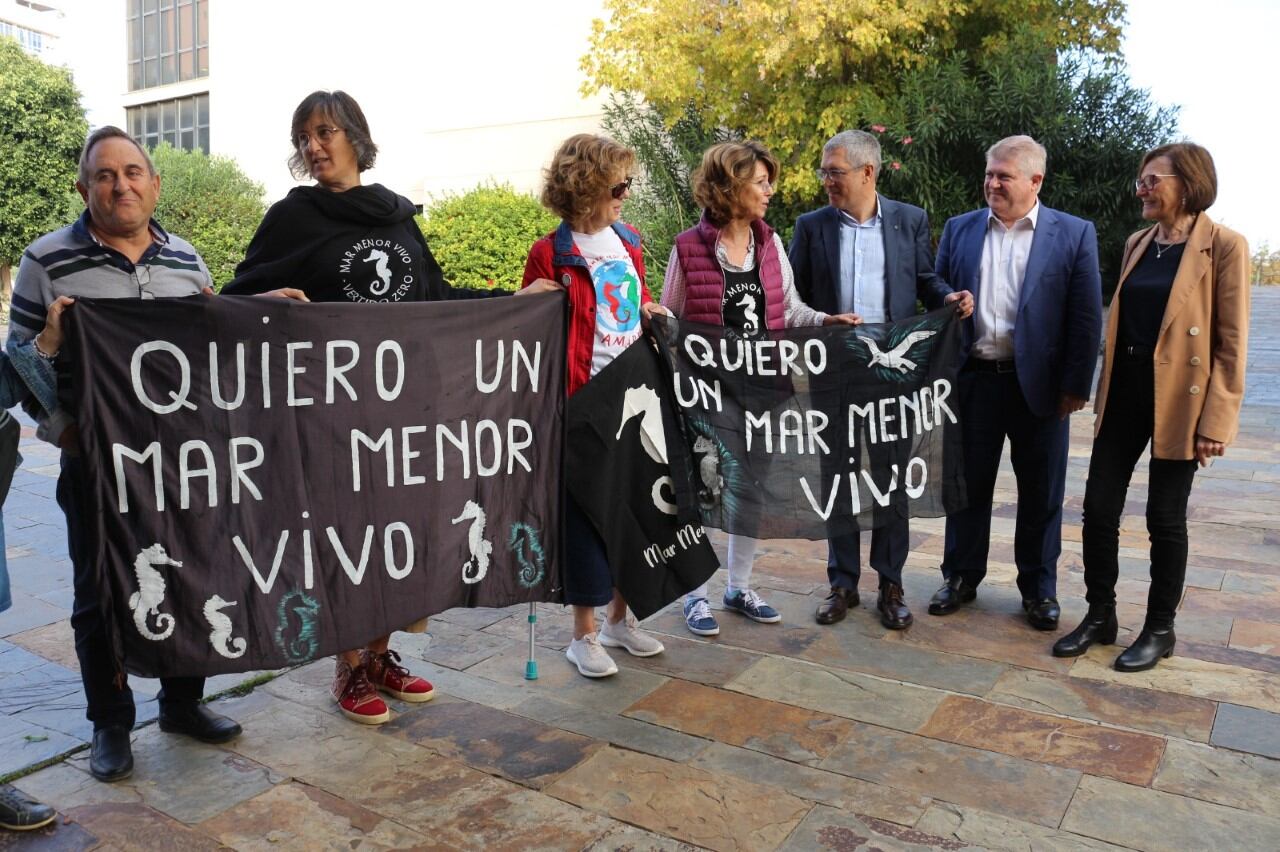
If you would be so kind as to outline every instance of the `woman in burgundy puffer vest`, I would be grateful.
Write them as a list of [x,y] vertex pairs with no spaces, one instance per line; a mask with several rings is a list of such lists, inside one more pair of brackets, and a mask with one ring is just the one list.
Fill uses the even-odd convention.
[[[683,320],[724,327],[738,337],[749,341],[788,327],[857,323],[853,315],[829,315],[812,309],[799,298],[783,243],[764,220],[779,170],[777,159],[757,141],[719,143],[706,151],[701,164],[691,177],[694,199],[704,210],[698,225],[678,235],[669,260],[661,303]],[[731,534],[728,538],[728,582],[723,600],[724,607],[762,623],[778,623],[782,616],[749,587],[757,540],[751,537]],[[686,596],[684,607],[687,626],[696,635],[718,635],[719,629],[707,600],[706,583]]]

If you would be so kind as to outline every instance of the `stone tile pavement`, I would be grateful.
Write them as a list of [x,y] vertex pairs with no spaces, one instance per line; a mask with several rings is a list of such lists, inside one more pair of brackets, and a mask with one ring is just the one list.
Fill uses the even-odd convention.
[[[615,654],[622,671],[605,682],[586,681],[563,659],[570,618],[556,607],[540,608],[538,681],[524,681],[523,610],[455,610],[434,618],[428,635],[397,635],[394,645],[439,688],[437,700],[422,706],[394,704],[395,719],[380,729],[361,728],[337,715],[326,693],[332,663],[323,661],[287,672],[243,696],[218,699],[216,708],[244,722],[245,735],[224,747],[208,747],[163,734],[152,724],[154,684],[138,683],[143,721],[134,735],[136,774],[126,782],[103,786],[87,775],[83,710],[68,623],[70,570],[53,491],[56,455],[30,438],[4,514],[16,607],[0,617],[0,777],[72,753],[14,783],[62,811],[62,824],[31,837],[0,833],[0,849],[751,849],[1268,850],[1280,848],[1280,332],[1280,288],[1255,291],[1249,388],[1241,437],[1224,458],[1199,475],[1192,498],[1189,571],[1174,657],[1148,673],[1121,675],[1109,667],[1117,648],[1099,648],[1074,661],[1048,655],[1053,638],[1022,623],[1012,561],[1014,481],[1006,469],[999,481],[991,573],[974,606],[943,620],[925,614],[942,548],[942,521],[915,522],[905,584],[917,623],[903,634],[883,630],[874,615],[874,574],[864,575],[863,605],[839,626],[819,627],[811,619],[824,587],[824,547],[814,542],[767,541],[756,565],[757,586],[785,616],[781,626],[757,625],[723,612],[719,638],[690,637],[675,606],[647,622],[668,644],[665,655],[643,660]],[[1091,416],[1074,417],[1060,585],[1064,631],[1084,612],[1079,518],[1089,451]],[[1145,470],[1137,471],[1122,530],[1121,643],[1140,629],[1146,594]],[[214,679],[213,690],[235,685],[237,676]]]

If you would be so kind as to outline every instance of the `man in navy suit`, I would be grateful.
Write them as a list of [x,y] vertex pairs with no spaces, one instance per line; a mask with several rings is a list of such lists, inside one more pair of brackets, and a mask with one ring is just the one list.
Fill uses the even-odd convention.
[[968,508],[948,516],[942,572],[946,582],[929,603],[930,614],[947,615],[973,599],[987,569],[993,492],[1005,438],[1009,439],[1018,495],[1014,551],[1018,585],[1029,624],[1044,631],[1056,629],[1060,612],[1056,597],[1056,563],[1061,551],[1061,527],[1070,415],[1084,406],[1089,396],[1101,335],[1101,284],[1094,224],[1038,203],[1046,162],[1045,149],[1028,136],[1011,136],[987,150],[984,194],[989,207],[949,219],[944,228],[937,254],[936,272],[951,286],[973,290],[977,308],[963,330],[966,361],[958,380]]
[[[881,167],[880,145],[873,135],[852,129],[838,134],[826,143],[819,175],[831,205],[798,218],[789,254],[798,293],[811,307],[832,314],[855,313],[861,322],[876,323],[896,321],[917,314],[917,299],[931,309],[954,302],[963,318],[973,311],[973,299],[968,292],[954,292],[934,274],[928,220],[925,210],[879,196],[875,183]],[[897,516],[872,531],[870,563],[879,575],[878,608],[884,627],[904,630],[914,620],[903,596],[902,571],[909,547],[909,526],[906,517]],[[859,602],[860,536],[857,531],[833,536],[829,542],[828,574],[831,590],[814,615],[819,624],[836,624]]]

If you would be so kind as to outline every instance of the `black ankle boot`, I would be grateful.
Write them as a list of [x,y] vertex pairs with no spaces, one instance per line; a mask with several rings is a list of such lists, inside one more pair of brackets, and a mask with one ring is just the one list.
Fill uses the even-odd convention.
[[1137,639],[1115,660],[1114,667],[1117,671],[1128,672],[1136,672],[1151,669],[1162,659],[1171,656],[1176,642],[1172,621],[1157,623],[1148,620]]
[[1091,606],[1083,620],[1074,630],[1062,637],[1054,644],[1052,653],[1056,657],[1073,657],[1083,655],[1094,642],[1104,645],[1112,645],[1117,638],[1118,626],[1114,605]]

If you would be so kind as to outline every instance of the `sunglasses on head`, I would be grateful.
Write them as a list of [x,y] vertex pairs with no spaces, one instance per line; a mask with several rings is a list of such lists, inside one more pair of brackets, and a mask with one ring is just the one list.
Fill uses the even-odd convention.
[[611,187],[610,192],[611,197],[616,200],[621,199],[625,193],[629,190],[634,180],[634,177],[628,177],[626,180]]

